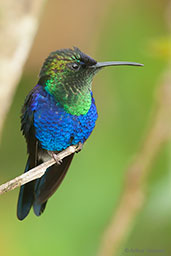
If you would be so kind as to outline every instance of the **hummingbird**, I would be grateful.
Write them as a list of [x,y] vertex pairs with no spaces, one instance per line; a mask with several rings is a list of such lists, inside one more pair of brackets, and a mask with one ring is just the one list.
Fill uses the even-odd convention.
[[71,145],[77,145],[79,151],[94,129],[98,115],[92,91],[92,80],[96,73],[105,67],[122,65],[139,66],[143,66],[142,64],[133,62],[118,61],[98,62],[84,53],[74,46],[73,49],[63,49],[52,52],[45,60],[40,72],[38,83],[34,87],[27,96],[21,111],[21,130],[26,140],[27,146],[28,158],[25,169],[26,172],[35,167],[48,160],[52,157],[56,160],[55,164],[47,169],[44,175],[40,178],[21,186],[19,194],[17,209],[17,216],[19,220],[23,220],[28,214],[31,208],[33,208],[35,215],[40,216],[44,211],[48,200],[54,193],[60,185],[66,174],[74,156],[74,153],[68,156],[61,161],[58,159],[57,154]]

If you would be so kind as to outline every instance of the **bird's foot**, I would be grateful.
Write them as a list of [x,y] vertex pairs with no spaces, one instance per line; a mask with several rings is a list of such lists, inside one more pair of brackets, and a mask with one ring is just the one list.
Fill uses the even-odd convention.
[[62,159],[59,158],[57,154],[54,153],[52,156],[58,165],[61,165],[62,163]]
[[61,160],[58,156],[58,154],[56,154],[56,153],[52,151],[48,151],[49,155],[55,160],[58,165],[62,164],[62,158]]
[[77,145],[76,152],[77,153],[81,151],[83,147],[83,145],[80,141]]

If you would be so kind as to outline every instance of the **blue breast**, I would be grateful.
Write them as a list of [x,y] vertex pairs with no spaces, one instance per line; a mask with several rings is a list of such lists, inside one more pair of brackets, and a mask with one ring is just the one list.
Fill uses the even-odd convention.
[[91,106],[89,110],[86,115],[75,116],[65,112],[63,108],[58,104],[56,102],[53,96],[49,95],[42,87],[38,86],[37,85],[38,89],[34,92],[32,99],[31,107],[34,112],[34,117],[35,135],[40,142],[42,147],[43,148],[50,151],[60,151],[68,147],[68,146],[76,144],[80,142],[84,143],[90,135],[94,128],[98,116],[95,104],[94,98],[92,96],[92,101]]

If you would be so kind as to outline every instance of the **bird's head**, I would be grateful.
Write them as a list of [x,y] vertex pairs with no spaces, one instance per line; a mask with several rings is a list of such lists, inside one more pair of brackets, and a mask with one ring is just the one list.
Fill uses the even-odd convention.
[[[88,110],[90,106],[91,102],[91,97],[90,95],[92,80],[95,74],[104,67],[110,66],[123,65],[142,66],[142,64],[130,62],[98,62],[93,59],[79,50],[79,49],[75,47],[72,49],[62,49],[51,53],[45,61],[42,68],[40,72],[40,77],[39,84],[43,85],[46,91],[55,97],[58,102],[71,113],[77,115],[81,114],[85,114]],[[83,109],[79,111],[75,111],[75,107],[78,110],[78,105],[82,105]]]
[[41,70],[40,75],[40,79],[51,80],[53,80],[53,84],[49,83],[47,83],[47,87],[51,92],[61,85],[65,87],[67,90],[71,87],[77,87],[86,86],[92,78],[96,71],[97,70],[89,67],[93,67],[92,66],[97,64],[97,62],[93,59],[80,51],[78,48],[74,47],[73,49],[62,49],[51,53],[45,61]]

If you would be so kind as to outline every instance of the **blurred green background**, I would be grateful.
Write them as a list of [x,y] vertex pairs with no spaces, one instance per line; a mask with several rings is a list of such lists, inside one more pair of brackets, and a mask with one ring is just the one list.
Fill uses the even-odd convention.
[[[99,116],[95,130],[87,142],[82,152],[76,155],[69,171],[60,188],[48,202],[47,207],[43,215],[39,219],[31,212],[23,222],[18,221],[16,217],[16,208],[18,193],[18,189],[0,197],[0,255],[7,256],[26,255],[94,256],[97,252],[103,232],[118,204],[123,185],[124,176],[130,163],[139,149],[150,125],[151,117],[156,104],[155,95],[161,76],[167,65],[167,52],[159,45],[159,49],[154,47],[161,39],[167,41],[169,34],[166,18],[166,12],[169,1],[129,0],[84,1],[73,0],[72,2],[59,0],[52,0],[47,2],[40,24],[40,27],[22,78],[20,82],[4,127],[2,141],[0,149],[0,184],[20,174],[24,171],[26,160],[26,145],[20,131],[20,109],[29,90],[36,84],[40,68],[44,59],[51,51],[61,48],[77,46],[91,56],[100,61],[115,60],[123,60],[140,62],[145,64],[145,68],[119,67],[106,69],[97,75],[93,84],[93,89]],[[171,165],[170,156],[171,146],[168,142],[161,149],[151,166],[152,170],[147,183],[146,193],[147,197],[143,209],[137,217],[127,239],[122,245],[119,255],[123,256],[127,255],[134,256],[129,253],[125,252],[125,248],[154,249],[161,249],[166,252],[161,256],[167,256],[171,255],[170,239],[171,235]]]

